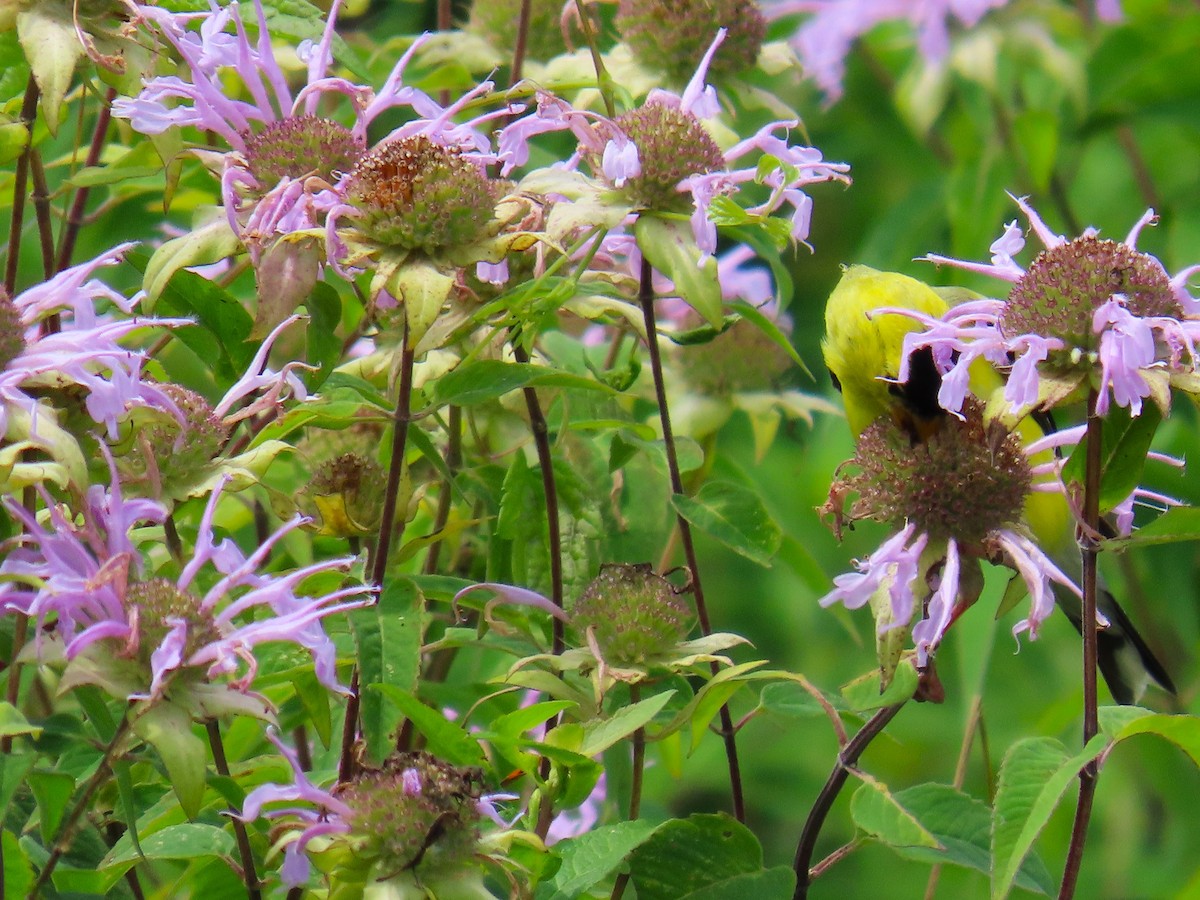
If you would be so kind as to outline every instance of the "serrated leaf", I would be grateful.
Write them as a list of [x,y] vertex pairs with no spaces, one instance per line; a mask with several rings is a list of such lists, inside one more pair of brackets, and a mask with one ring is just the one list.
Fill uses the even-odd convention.
[[632,854],[630,861],[631,878],[637,890],[638,900],[678,900],[702,889],[741,875],[759,872],[762,868],[762,849],[753,833],[728,815],[721,814],[694,814],[685,820],[677,819],[666,821]]
[[[930,783],[916,786],[895,793],[893,798],[936,838],[941,848],[892,846],[901,857],[931,864],[939,863],[957,865],[990,874],[992,870],[990,838],[992,820],[991,811],[986,804],[948,785]],[[1020,888],[1047,894],[1054,892],[1055,884],[1041,860],[1031,855],[1022,866],[1015,883]]]
[[683,895],[679,900],[791,900],[796,884],[795,872],[788,866],[778,866],[772,868],[733,876]]
[[[234,838],[222,828],[198,823],[186,823],[166,827],[142,839],[141,843],[142,853],[146,859],[190,859],[204,857],[218,858],[231,855],[234,850]],[[115,849],[99,863],[98,868],[102,869],[137,862],[140,856],[131,846],[119,850]]]
[[452,764],[463,766],[477,766],[486,762],[477,740],[439,712],[423,704],[415,697],[392,684],[368,685],[369,691],[380,692],[411,721],[415,729],[426,738],[427,749]]
[[611,716],[598,722],[586,723],[584,727],[584,736],[583,743],[578,752],[589,757],[596,755],[650,722],[675,694],[675,690],[669,690],[631,705],[621,707]]
[[700,265],[701,254],[687,220],[664,219],[644,214],[637,218],[634,231],[639,249],[654,268],[671,279],[679,296],[716,329],[723,325],[722,296],[715,258],[710,258]]
[[886,785],[864,774],[859,775],[864,781],[851,798],[850,809],[852,818],[856,825],[876,839],[892,847],[919,847],[942,849],[936,838],[917,819],[911,812],[899,804]]
[[790,681],[767,684],[760,693],[759,706],[764,712],[789,718],[805,719],[825,715],[825,709],[810,692],[801,685]]
[[41,93],[40,105],[49,131],[54,135],[58,131],[60,110],[78,61],[84,49],[76,34],[71,17],[71,6],[58,0],[41,0],[16,14],[16,26],[20,44],[30,65],[34,78]]
[[[1155,404],[1145,404],[1139,416],[1131,416],[1125,407],[1115,407],[1104,420],[1101,435],[1101,464],[1100,513],[1107,513],[1129,496],[1140,482],[1151,442],[1162,419],[1161,413]],[[1086,437],[1073,451],[1062,469],[1062,480],[1067,484],[1082,485],[1085,479],[1087,443]]]
[[[409,696],[416,691],[420,660],[420,650],[426,622],[424,596],[409,579],[392,579],[385,587],[376,604],[350,613],[349,619],[356,646],[361,685],[367,688],[390,686]],[[394,747],[395,730],[402,718],[398,711],[384,702],[384,695],[368,689],[361,697],[361,713],[363,730],[369,755],[377,763],[381,763]]]
[[1028,853],[1082,767],[1100,754],[1109,740],[1105,735],[1096,735],[1079,755],[1070,756],[1061,742],[1047,738],[1029,738],[1018,742],[1007,753],[1001,767],[993,815],[992,845],[993,867],[991,897],[996,900],[1007,896]]
[[655,824],[639,820],[602,826],[580,836],[561,842],[554,847],[554,853],[562,859],[561,865],[550,884],[553,892],[546,894],[545,900],[574,900],[602,881],[620,865],[630,853],[644,842],[655,831]]
[[782,543],[782,531],[769,514],[758,495],[751,488],[729,481],[713,481],[704,484],[694,497],[673,494],[672,503],[679,514],[694,526],[741,555],[766,567]]

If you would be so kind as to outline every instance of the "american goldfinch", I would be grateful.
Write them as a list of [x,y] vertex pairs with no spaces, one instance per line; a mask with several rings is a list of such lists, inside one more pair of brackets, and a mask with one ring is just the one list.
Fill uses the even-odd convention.
[[[937,318],[965,293],[959,289],[936,289],[905,275],[855,265],[848,267],[826,304],[824,357],[836,387],[841,391],[848,422],[856,439],[874,420],[887,415],[916,443],[926,441],[941,428],[954,426],[957,420],[938,405],[937,395],[942,379],[929,349],[917,350],[909,361],[908,380],[898,381],[904,337],[921,326],[915,319],[903,314],[874,312],[886,308],[911,309]],[[1099,632],[1099,667],[1116,702],[1134,704],[1150,679],[1174,694],[1173,682],[1110,593],[1101,589],[1097,607],[1109,624]],[[1067,571],[1079,571],[1073,520],[1064,496],[1052,493],[1032,493],[1025,507],[1025,518],[1039,545]],[[1004,384],[1000,374],[981,358],[971,368],[971,391],[985,403]],[[1055,589],[1056,602],[1078,630],[1082,627],[1081,601],[1067,590]],[[1044,435],[1041,426],[1029,415],[1007,423],[1028,444]]]

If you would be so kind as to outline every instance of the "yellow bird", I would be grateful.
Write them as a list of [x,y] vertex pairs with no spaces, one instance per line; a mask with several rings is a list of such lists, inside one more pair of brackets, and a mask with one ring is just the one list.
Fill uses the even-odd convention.
[[[948,296],[956,300],[968,294],[960,289],[936,289],[908,276],[857,265],[849,266],[828,301],[825,314],[826,335],[822,345],[826,365],[843,398],[847,420],[855,437],[880,417],[889,416],[916,443],[926,441],[941,428],[956,420],[936,402],[941,378],[929,349],[915,351],[909,361],[909,379],[901,384],[898,379],[905,335],[921,327],[918,321],[906,315],[875,312],[884,308],[906,308],[938,318],[949,309]],[[1116,702],[1125,704],[1135,703],[1150,678],[1170,693],[1176,692],[1170,678],[1110,593],[1102,589],[1097,606],[1110,625],[1098,633],[1099,667]],[[1026,503],[1025,518],[1043,550],[1066,571],[1079,571],[1073,520],[1064,497],[1051,493],[1032,493]],[[972,392],[985,403],[1004,383],[999,373],[980,357],[969,372]],[[1077,629],[1081,629],[1082,613],[1080,601],[1070,591],[1055,589],[1055,600]],[[1030,416],[1009,423],[1027,444],[1044,435],[1041,426]]]

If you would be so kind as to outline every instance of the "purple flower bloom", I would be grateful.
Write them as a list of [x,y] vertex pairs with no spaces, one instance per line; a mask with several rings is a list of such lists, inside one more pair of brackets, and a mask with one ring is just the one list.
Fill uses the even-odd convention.
[[[808,237],[812,202],[802,189],[808,185],[833,180],[849,183],[848,164],[826,162],[816,148],[792,146],[786,139],[786,132],[800,123],[795,121],[774,121],[764,126],[753,136],[718,154],[724,165],[718,171],[688,171],[681,176],[674,190],[691,198],[693,209],[691,220],[694,236],[705,258],[716,252],[717,234],[709,209],[716,198],[737,193],[744,184],[763,183],[769,190],[767,199],[747,211],[753,216],[767,216],[784,207],[791,208],[792,239],[805,244]],[[504,128],[499,139],[500,156],[504,161],[504,176],[529,159],[528,141],[537,134],[569,129],[579,141],[581,151],[566,165],[573,169],[584,158],[592,160],[593,175],[616,190],[643,173],[647,155],[621,126],[624,117],[615,121],[593,112],[575,109],[564,101],[549,94],[540,94],[536,113]],[[726,32],[721,28],[681,96],[658,88],[650,92],[642,109],[657,106],[680,112],[697,123],[720,113],[715,89],[705,83],[708,67]],[[736,168],[751,153],[756,153],[754,167]],[[762,159],[772,159],[773,165],[763,165]]]
[[[966,29],[975,26],[989,10],[1005,5],[1009,0],[778,0],[767,5],[766,14],[772,19],[799,14],[809,16],[790,40],[807,74],[825,94],[828,102],[836,102],[842,95],[846,58],[855,42],[878,25],[887,21],[907,21],[916,32],[918,49],[927,62],[937,62],[945,56],[949,47],[949,21],[953,20]],[[1120,0],[1097,0],[1095,6],[1098,16],[1105,21],[1120,19]]]
[[[162,522],[167,510],[151,499],[124,499],[112,460],[113,482],[107,491],[97,484],[89,490],[80,523],[67,516],[44,490],[50,528],[16,502],[5,500],[9,512],[24,526],[26,545],[11,553],[0,568],[0,575],[37,576],[36,589],[9,588],[0,598],[6,610],[15,609],[35,619],[63,642],[68,663],[100,641],[117,640],[116,656],[138,661],[144,666],[145,681],[129,698],[161,697],[170,679],[190,668],[200,680],[236,673],[231,689],[246,693],[258,667],[252,650],[260,643],[279,641],[296,643],[311,651],[318,679],[330,689],[344,691],[336,679],[335,648],[319,624],[325,616],[366,605],[366,599],[338,602],[370,590],[360,586],[341,589],[316,598],[296,595],[297,588],[308,576],[348,566],[350,559],[323,561],[281,575],[264,575],[256,571],[283,537],[307,521],[299,516],[283,525],[248,557],[228,538],[217,543],[213,531],[213,520],[226,480],[213,492],[203,515],[192,556],[174,582],[159,578],[141,580],[142,558],[129,533],[137,522]],[[197,576],[210,563],[220,576],[206,591],[197,590]],[[251,622],[237,621],[250,609],[259,613]]]
[[[1008,224],[1003,235],[991,246],[991,263],[967,262],[932,254],[924,259],[1003,279],[1015,285],[1007,300],[978,300],[957,305],[940,318],[898,309],[880,310],[908,315],[921,321],[927,330],[907,335],[899,379],[907,378],[909,353],[929,346],[944,376],[938,400],[946,410],[959,413],[973,361],[981,356],[1002,369],[1012,365],[1004,395],[1014,410],[1029,406],[1038,400],[1040,379],[1049,367],[1056,375],[1098,369],[1099,389],[1097,412],[1104,414],[1112,401],[1138,415],[1144,398],[1155,395],[1154,381],[1162,384],[1161,397],[1172,374],[1196,369],[1196,343],[1200,338],[1199,302],[1187,292],[1186,280],[1200,267],[1192,266],[1171,277],[1156,258],[1136,251],[1135,244],[1142,227],[1157,221],[1152,209],[1144,214],[1121,244],[1100,240],[1092,227],[1072,241],[1053,233],[1023,198],[1014,198],[1046,249],[1027,270],[1013,259],[1024,247],[1024,236],[1015,221]],[[1099,284],[1105,268],[1126,280],[1110,291]],[[1071,286],[1082,282],[1098,274],[1077,291]]]
[[[186,325],[185,320],[128,319],[113,321],[97,314],[96,301],[109,301],[125,313],[132,313],[138,298],[128,299],[92,277],[98,268],[116,265],[133,243],[119,245],[92,260],[64,270],[50,280],[26,290],[10,302],[20,322],[5,323],[12,329],[3,339],[16,351],[6,359],[0,356],[0,436],[7,431],[10,412],[20,410],[31,418],[31,437],[38,440],[39,401],[28,392],[35,386],[77,384],[86,391],[85,406],[94,421],[105,426],[110,437],[116,437],[118,421],[130,406],[147,405],[174,411],[174,404],[151,383],[141,381],[142,353],[119,346],[118,341],[137,329],[152,325]],[[59,331],[49,331],[38,324],[53,315],[59,316]]]

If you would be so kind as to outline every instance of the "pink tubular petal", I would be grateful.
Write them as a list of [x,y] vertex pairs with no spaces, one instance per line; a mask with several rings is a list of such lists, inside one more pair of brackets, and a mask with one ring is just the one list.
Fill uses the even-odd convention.
[[497,603],[529,606],[534,607],[564,621],[569,621],[569,616],[550,599],[534,591],[516,586],[500,583],[479,583],[460,590],[454,597],[452,603],[455,609],[465,595],[482,590],[489,590],[497,595],[497,599],[489,603],[489,607]]

